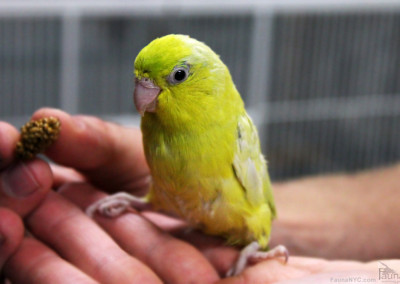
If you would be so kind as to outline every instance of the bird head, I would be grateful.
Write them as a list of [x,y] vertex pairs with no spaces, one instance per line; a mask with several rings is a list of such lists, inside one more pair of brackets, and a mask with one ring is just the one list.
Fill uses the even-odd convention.
[[138,111],[143,117],[147,114],[161,116],[165,118],[175,117],[179,120],[194,118],[198,118],[202,113],[210,115],[211,111],[216,110],[223,101],[221,97],[227,94],[227,87],[235,89],[229,71],[218,55],[211,50],[207,45],[188,36],[171,34],[154,40],[139,52],[134,64],[135,82],[134,101]]

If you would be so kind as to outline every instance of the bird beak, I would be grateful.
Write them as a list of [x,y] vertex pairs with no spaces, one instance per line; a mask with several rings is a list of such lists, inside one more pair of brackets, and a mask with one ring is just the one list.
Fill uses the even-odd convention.
[[143,77],[140,80],[136,78],[135,80],[134,101],[137,110],[143,117],[145,112],[155,112],[157,104],[157,99],[161,89],[157,86],[148,78]]

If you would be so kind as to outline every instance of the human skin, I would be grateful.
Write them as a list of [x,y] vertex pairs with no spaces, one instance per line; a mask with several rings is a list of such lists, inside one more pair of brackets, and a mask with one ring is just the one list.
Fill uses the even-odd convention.
[[[18,131],[7,123],[0,123],[0,236],[0,267],[4,276],[17,283],[71,283],[71,279],[76,283],[128,283],[146,281],[150,283],[170,282],[175,283],[216,283],[233,263],[238,253],[238,248],[224,246],[222,239],[206,236],[196,231],[188,232],[184,222],[155,212],[130,212],[114,219],[95,216],[94,220],[87,217],[82,211],[87,205],[109,193],[120,191],[143,194],[149,182],[149,172],[144,159],[140,131],[104,122],[94,117],[80,116],[73,117],[61,111],[52,109],[40,109],[32,117],[56,116],[61,120],[62,128],[59,140],[45,153],[60,166],[50,165],[39,159],[20,164],[13,160],[13,148],[18,138]],[[385,227],[395,225],[395,215],[386,212],[395,212],[396,180],[393,176],[399,174],[399,165],[390,168],[361,174],[329,176],[274,184],[275,196],[279,217],[274,223],[271,244],[284,243],[294,255],[308,255],[309,257],[291,256],[286,266],[279,259],[260,262],[248,268],[240,276],[223,279],[220,283],[273,283],[279,281],[315,283],[342,275],[376,276],[379,264],[375,261],[367,263],[356,261],[329,261],[323,258],[351,258],[361,260],[398,257],[398,245],[395,241],[396,232]],[[18,185],[20,197],[10,190],[4,182],[10,169],[22,167],[19,178],[14,178],[14,185]],[[397,260],[383,260],[385,264],[396,270],[399,265]],[[23,235],[22,219],[25,226],[36,239]],[[382,200],[382,190],[392,197]],[[32,181],[20,184],[19,180]],[[26,174],[32,179],[23,179]]]
[[[288,182],[274,184],[276,201],[278,205],[279,218],[274,222],[272,245],[278,240],[286,245],[293,254],[321,257],[331,259],[350,259],[367,261],[384,258],[400,258],[400,245],[398,238],[400,231],[397,219],[400,214],[400,207],[398,203],[400,196],[400,163],[391,166],[349,174],[338,174],[315,177],[310,177]],[[296,232],[297,238],[292,238],[290,232]]]

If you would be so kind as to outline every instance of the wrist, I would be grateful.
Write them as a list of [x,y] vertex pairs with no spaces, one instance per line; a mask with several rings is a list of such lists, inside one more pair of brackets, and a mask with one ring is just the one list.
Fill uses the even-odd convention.
[[276,219],[273,223],[271,246],[279,243],[287,246],[291,254],[329,258],[348,258],[352,253],[348,248],[352,246],[352,238],[348,237],[352,234],[353,227],[348,217],[353,215],[347,211],[353,210],[351,202],[340,196],[340,192],[335,192],[329,189],[326,185],[333,184],[337,186],[341,183],[349,183],[348,176],[339,179],[323,182],[327,179],[336,179],[333,177],[325,177],[299,180],[294,182],[287,182],[274,184],[275,199],[278,213]]

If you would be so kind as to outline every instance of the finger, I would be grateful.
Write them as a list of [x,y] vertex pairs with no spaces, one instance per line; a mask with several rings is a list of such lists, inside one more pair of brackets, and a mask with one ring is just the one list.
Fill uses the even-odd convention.
[[222,281],[218,282],[218,284],[236,284],[259,283],[276,283],[284,280],[291,279],[298,279],[306,276],[312,274],[308,269],[304,269],[285,264],[281,261],[274,259],[266,260],[250,266],[247,268],[240,274],[236,276],[223,279]]
[[9,124],[4,122],[0,122],[0,169],[2,170],[0,173],[0,206],[9,208],[23,217],[33,210],[38,205],[45,195],[50,189],[52,181],[52,176],[50,168],[44,161],[37,159],[28,162],[16,161],[14,156],[16,143],[19,138],[19,133],[14,127]]
[[4,169],[0,174],[0,206],[6,207],[24,217],[35,209],[50,190],[52,182],[52,174],[49,165],[45,162],[39,159],[35,159],[30,161],[18,161]]
[[199,250],[203,253],[203,254],[218,272],[221,275],[226,275],[226,273],[232,266],[238,257],[239,251],[237,247],[226,245],[226,241],[221,238],[206,235],[200,232],[195,230],[187,232],[188,231],[178,230],[173,233],[173,235],[188,242],[192,244]]
[[[264,283],[325,283],[327,279],[332,279],[332,275],[327,273],[333,273],[353,270],[362,273],[367,270],[368,266],[364,263],[353,261],[330,261],[323,259],[304,257],[291,257],[288,263],[285,264],[277,259],[265,260],[250,266],[243,271],[243,273],[237,276],[228,278],[217,283],[222,284]],[[377,267],[375,263],[373,267]]]
[[237,247],[226,245],[226,241],[222,238],[206,235],[198,230],[190,229],[184,221],[168,216],[153,212],[148,211],[141,214],[153,223],[165,231],[169,232],[170,234],[191,244],[203,253],[203,254],[217,271],[221,275],[225,275],[228,270],[232,267],[238,256],[239,250]]
[[[347,271],[345,272],[339,271],[328,273],[312,274],[308,276],[300,278],[296,278],[282,281],[279,281],[280,284],[313,284],[330,283],[351,282],[355,283],[360,282],[365,282],[367,283],[372,282],[377,283],[378,281],[376,273],[376,268],[372,271]],[[397,281],[392,281],[390,282],[394,283]]]
[[36,240],[29,238],[25,238],[15,254],[10,259],[6,264],[3,271],[4,275],[13,283],[37,283],[48,284],[57,283],[61,284],[74,283],[97,283],[97,282],[60,257],[53,251]]
[[[323,259],[304,257],[291,257],[288,263],[285,264],[277,259],[273,259],[259,262],[258,264],[245,269],[243,273],[237,277],[232,278],[233,282],[225,282],[228,283],[256,283],[261,281],[265,281],[263,283],[310,283],[327,283],[332,282],[332,279],[349,278],[349,279],[357,277],[367,279],[375,279],[376,273],[376,264],[374,265],[372,270],[368,271],[368,266],[364,263],[353,261],[330,261]],[[235,282],[239,280],[244,282]]]
[[0,121],[0,170],[5,168],[6,167],[11,164],[14,159],[15,150],[16,144],[19,138],[19,132],[11,125],[5,122]]
[[23,239],[24,229],[21,219],[13,212],[9,210],[4,208],[0,208],[0,272],[4,264],[7,260],[17,249]]
[[352,270],[358,270],[360,271],[368,269],[368,266],[372,264],[373,267],[376,267],[376,263],[367,263],[359,261],[351,260],[328,260],[319,258],[309,257],[302,257],[296,256],[298,257],[291,257],[290,261],[290,265],[299,269],[306,270],[310,271],[311,273],[330,272]]
[[[122,248],[142,261],[150,266],[165,282],[172,283],[213,283],[218,279],[218,275],[209,262],[203,257],[199,251],[187,243],[174,238],[161,230],[137,213],[132,214],[125,214],[117,218],[112,219],[96,216],[96,220],[117,242]],[[96,191],[87,184],[65,186],[60,193],[82,208],[86,208],[90,204],[96,199],[105,195]]]
[[54,164],[51,164],[51,168],[53,175],[53,188],[57,188],[61,186],[66,183],[80,182],[84,182],[87,181],[85,177],[80,173],[74,169]]
[[149,181],[149,170],[146,163],[143,151],[141,134],[139,130],[123,127],[112,123],[108,123],[94,117],[84,116],[72,116],[59,110],[46,108],[38,110],[33,116],[32,119],[38,119],[43,117],[52,116],[59,118],[61,122],[61,131],[58,139],[50,149],[45,153],[56,162],[65,166],[76,168],[83,173],[96,185],[106,190],[132,191],[132,189],[141,190],[148,187]]
[[33,235],[56,250],[61,256],[92,277],[102,283],[160,283],[158,277],[146,266],[142,263],[126,253],[99,227],[79,209],[56,193],[50,192],[39,208],[27,218],[26,223]]

